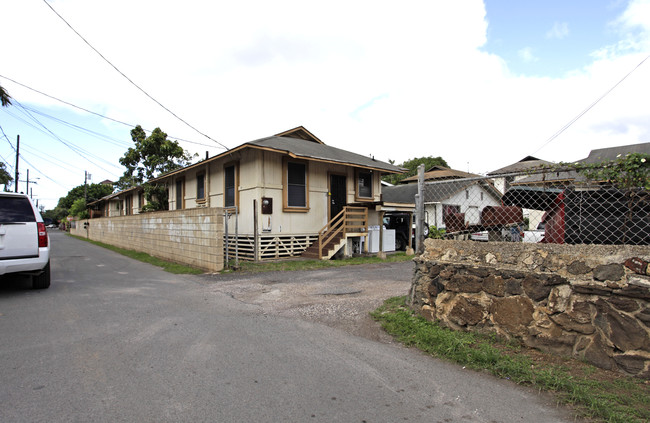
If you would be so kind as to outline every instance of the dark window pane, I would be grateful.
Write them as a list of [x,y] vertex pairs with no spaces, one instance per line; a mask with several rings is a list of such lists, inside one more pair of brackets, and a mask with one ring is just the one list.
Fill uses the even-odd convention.
[[305,190],[304,186],[289,185],[288,190],[288,206],[293,207],[306,207],[306,199]]
[[298,163],[288,163],[288,185],[305,185],[306,178],[305,171],[305,165]]
[[176,183],[176,208],[177,210],[182,209],[183,205],[183,180],[177,180]]
[[197,178],[197,199],[204,199],[205,197],[205,182],[204,175],[198,175]]
[[368,198],[372,197],[372,177],[370,173],[360,172],[358,176],[358,193],[359,197],[364,197]]
[[29,203],[29,199],[22,197],[13,198],[9,197],[4,197],[0,203],[0,223],[11,223],[34,222],[36,221],[32,207]]
[[225,190],[224,207],[235,207],[235,166],[229,166],[224,169],[225,185]]
[[289,162],[287,167],[288,169],[287,206],[291,207],[306,207],[306,165],[299,163],[293,163]]

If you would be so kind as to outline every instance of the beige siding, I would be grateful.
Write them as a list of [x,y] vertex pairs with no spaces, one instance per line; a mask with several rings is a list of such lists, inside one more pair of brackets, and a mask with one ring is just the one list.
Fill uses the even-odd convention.
[[[240,234],[253,234],[254,228],[253,200],[257,202],[258,220],[258,229],[260,234],[315,234],[329,221],[329,173],[346,174],[347,186],[347,204],[354,203],[357,183],[355,169],[350,166],[312,161],[308,163],[309,173],[308,180],[309,210],[305,212],[295,212],[283,211],[283,159],[285,155],[273,152],[255,149],[244,149],[210,162],[204,166],[184,172],[177,177],[185,177],[185,205],[187,209],[202,207],[224,207],[224,164],[234,162],[238,164],[238,182],[236,187],[239,195],[239,216],[238,229]],[[196,175],[201,172],[210,176],[206,181],[207,203],[196,203]],[[380,172],[373,172],[373,198],[365,201],[380,201],[381,197]],[[272,214],[266,215],[261,214],[261,206],[262,198],[271,198],[273,203]],[[170,209],[175,209],[175,177],[168,181],[170,188]],[[228,221],[229,233],[233,234],[235,230],[235,217],[230,217]]]

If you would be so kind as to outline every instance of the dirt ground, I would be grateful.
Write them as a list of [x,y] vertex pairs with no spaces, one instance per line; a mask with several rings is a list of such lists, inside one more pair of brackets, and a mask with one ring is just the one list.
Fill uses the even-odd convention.
[[344,330],[354,335],[382,342],[391,342],[391,339],[369,315],[388,298],[408,294],[414,269],[414,262],[406,262],[370,264],[318,270],[243,274],[239,273],[206,276],[216,291],[224,293],[241,302],[259,306],[264,313],[313,321]]

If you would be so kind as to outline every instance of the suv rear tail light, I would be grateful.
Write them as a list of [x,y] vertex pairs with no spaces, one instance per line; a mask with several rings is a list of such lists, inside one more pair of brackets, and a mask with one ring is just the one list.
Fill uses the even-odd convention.
[[44,223],[40,222],[37,223],[38,237],[38,242],[39,248],[42,247],[47,247],[48,245],[48,239],[46,227]]

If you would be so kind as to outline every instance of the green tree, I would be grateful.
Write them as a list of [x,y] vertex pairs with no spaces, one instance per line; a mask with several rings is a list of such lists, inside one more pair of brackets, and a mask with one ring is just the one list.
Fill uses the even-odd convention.
[[578,171],[583,174],[589,179],[596,182],[605,183],[609,183],[621,189],[626,190],[637,188],[641,188],[646,190],[650,190],[650,155],[641,153],[631,153],[624,156],[620,155],[614,160],[610,162],[593,164],[578,166]]
[[127,169],[116,185],[120,190],[127,189],[142,184],[146,181],[154,178],[159,175],[185,166],[190,163],[191,157],[188,152],[182,149],[178,142],[167,139],[167,134],[159,128],[154,129],[152,133],[147,137],[145,131],[138,125],[131,132],[131,137],[135,145],[127,150],[123,157],[118,160]]
[[1,106],[6,107],[12,104],[10,99],[12,98],[2,86],[0,86],[0,102]]
[[89,216],[89,214],[85,204],[84,198],[80,198],[75,200],[69,210],[69,215],[77,217],[80,219],[87,219]]
[[60,222],[66,218],[69,214],[68,209],[64,209],[60,207],[54,207],[56,208],[50,210],[46,210],[42,215],[43,219],[48,218],[52,219],[52,221],[56,222]]
[[[396,184],[403,179],[413,176],[417,174],[417,169],[420,164],[424,164],[425,171],[435,166],[440,166],[449,167],[446,161],[440,156],[436,157],[429,156],[416,158],[405,161],[397,166],[407,169],[407,172],[403,174],[395,174],[387,175],[382,178],[384,181],[392,184]],[[394,164],[394,160],[389,160],[390,164]]]
[[0,184],[4,184],[5,185],[5,189],[9,189],[8,188],[13,180],[13,178],[6,169],[6,164],[2,162],[0,162]]
[[175,141],[167,139],[167,134],[159,128],[154,129],[148,137],[139,124],[131,132],[131,137],[134,143],[134,147],[129,148],[119,162],[127,168],[123,175],[115,185],[118,189],[123,190],[140,185],[144,187],[145,197],[148,203],[144,210],[159,210],[167,208],[167,188],[159,184],[154,184],[146,182],[160,175],[185,166],[189,165],[192,157]]
[[[13,180],[12,176],[7,172],[5,163],[0,163],[0,184],[4,184],[7,190],[9,186]],[[2,107],[8,107],[11,103],[11,98],[5,89],[0,85],[0,103]]]
[[93,183],[88,185],[86,188],[83,184],[71,189],[65,197],[61,197],[58,202],[57,207],[64,210],[69,210],[77,199],[85,199],[85,189],[87,193],[88,203],[95,201],[112,193],[114,188],[110,185]]

